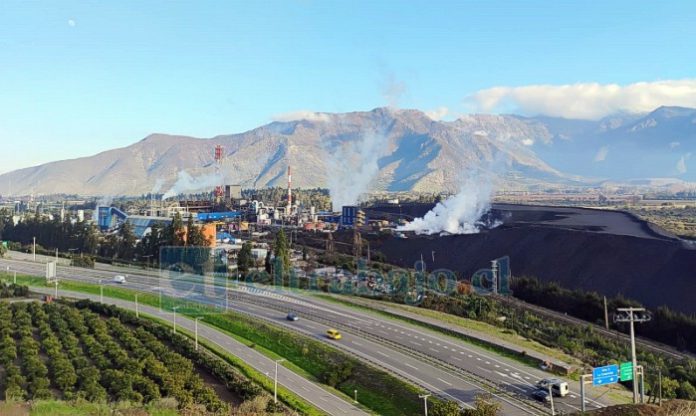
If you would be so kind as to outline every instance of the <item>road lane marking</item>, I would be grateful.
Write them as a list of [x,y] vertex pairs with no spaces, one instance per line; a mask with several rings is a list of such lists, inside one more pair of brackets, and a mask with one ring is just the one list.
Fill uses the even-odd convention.
[[389,355],[382,352],[378,350],[376,350],[377,353],[385,357],[389,357]]
[[408,363],[405,363],[403,364],[413,369],[418,370],[418,368]]
[[438,380],[448,385],[448,386],[452,386],[452,384],[451,383],[440,378],[437,378],[437,380]]
[[430,348],[428,349],[434,352],[439,353],[439,351],[433,348]]
[[352,340],[350,342],[354,344],[359,346],[363,346],[364,345],[356,341]]
[[423,345],[419,343],[414,341],[408,341],[411,343],[415,345],[421,346]]

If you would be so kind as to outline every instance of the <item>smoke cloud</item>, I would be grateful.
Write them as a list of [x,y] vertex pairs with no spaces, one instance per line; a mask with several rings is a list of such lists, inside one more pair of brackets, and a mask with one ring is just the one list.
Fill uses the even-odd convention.
[[185,171],[178,172],[178,178],[174,185],[162,196],[162,200],[163,200],[173,197],[182,193],[197,191],[207,188],[211,188],[222,183],[223,179],[221,174],[205,174],[197,177],[193,177]]
[[418,234],[432,235],[437,234],[443,235],[450,234],[471,234],[478,233],[483,228],[493,228],[501,224],[499,221],[492,222],[484,217],[490,210],[490,202],[493,191],[494,182],[498,175],[496,171],[503,165],[500,152],[489,165],[484,167],[480,166],[469,171],[463,181],[458,193],[439,203],[421,218],[417,218],[413,221],[396,229],[400,231],[412,231]]
[[157,178],[150,193],[153,194],[160,192],[164,184],[164,180],[161,178]]
[[327,181],[334,210],[340,210],[342,206],[357,204],[362,196],[369,190],[371,183],[376,176],[379,170],[378,160],[384,153],[387,147],[387,138],[383,135],[372,132],[364,134],[359,140],[345,143],[339,149],[329,151],[332,156],[328,164],[328,174]]
[[275,121],[285,122],[301,120],[305,120],[317,122],[327,122],[331,120],[331,118],[329,114],[311,111],[309,110],[298,110],[298,111],[276,114],[272,116],[272,120]]

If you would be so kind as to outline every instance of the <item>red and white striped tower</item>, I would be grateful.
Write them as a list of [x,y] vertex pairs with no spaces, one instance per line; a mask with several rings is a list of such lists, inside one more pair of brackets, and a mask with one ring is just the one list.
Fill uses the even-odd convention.
[[[215,160],[215,173],[219,178],[220,174],[223,156],[223,147],[219,144],[215,146],[214,158]],[[216,185],[215,191],[215,195],[218,199],[222,197],[224,193],[224,184]]]
[[291,168],[292,167],[288,166],[288,187],[287,191],[288,195],[287,194],[288,204],[288,208],[292,207],[292,181]]

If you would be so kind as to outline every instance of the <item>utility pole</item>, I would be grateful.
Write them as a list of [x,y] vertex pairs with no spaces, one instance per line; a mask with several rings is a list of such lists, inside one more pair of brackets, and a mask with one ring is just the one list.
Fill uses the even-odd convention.
[[431,394],[425,394],[423,395],[419,395],[419,399],[420,398],[424,400],[424,415],[427,416],[428,414],[427,398],[431,396]]
[[274,387],[274,404],[277,404],[277,395],[278,375],[278,364],[281,362],[285,361],[285,359],[279,359],[275,360],[275,368]]
[[644,308],[639,308],[629,307],[627,308],[618,308],[617,313],[614,318],[614,322],[630,322],[631,351],[632,357],[632,367],[633,377],[632,381],[633,385],[633,403],[638,404],[638,397],[637,368],[637,363],[635,341],[634,323],[636,322],[641,323],[649,321],[651,318]]
[[658,379],[659,379],[658,383],[658,387],[659,401],[658,405],[661,407],[662,399],[662,383],[661,370],[662,369],[658,370]]
[[36,237],[33,237],[33,261],[36,262]]
[[104,302],[103,297],[103,288],[104,288],[103,284],[103,280],[100,279],[100,303],[102,303]]
[[59,279],[55,278],[55,290],[54,297],[57,298],[58,298],[58,280]]
[[607,299],[606,296],[603,297],[604,309],[605,327],[608,331],[609,328],[608,311],[607,303]]
[[138,298],[139,294],[135,294],[135,309],[136,317],[139,318],[139,313]]

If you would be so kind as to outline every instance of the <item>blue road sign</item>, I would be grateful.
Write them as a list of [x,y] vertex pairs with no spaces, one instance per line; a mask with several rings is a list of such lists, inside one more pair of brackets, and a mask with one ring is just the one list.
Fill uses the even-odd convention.
[[593,378],[593,385],[603,385],[607,384],[616,383],[619,381],[619,369],[618,365],[610,365],[601,367],[593,368],[592,374]]

